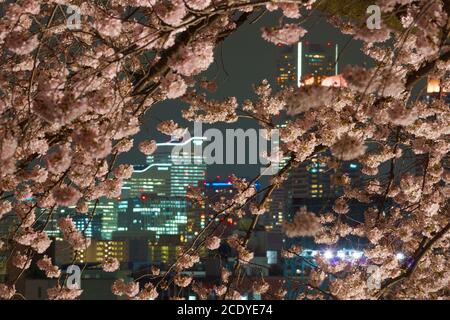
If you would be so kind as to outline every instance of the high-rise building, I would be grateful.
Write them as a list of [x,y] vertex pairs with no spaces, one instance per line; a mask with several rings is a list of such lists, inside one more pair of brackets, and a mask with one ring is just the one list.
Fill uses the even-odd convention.
[[138,198],[141,194],[148,193],[156,194],[162,196],[166,196],[170,195],[170,171],[172,164],[168,161],[162,161],[164,162],[147,165],[134,166],[134,171],[131,178],[123,183],[121,199]]
[[[192,240],[196,236],[200,233],[206,225],[207,216],[205,207],[206,205],[205,201],[198,201],[187,199],[187,215],[186,236],[188,241]],[[201,193],[206,182],[204,180],[200,180],[196,189]]]
[[[319,44],[306,41],[282,49],[278,65],[277,83],[281,89],[286,85],[291,86],[295,84],[299,87],[311,85],[336,86],[346,86],[345,80],[338,73],[338,45],[331,42]],[[269,211],[266,218],[266,230],[273,230],[279,229],[281,225],[291,214],[293,199],[334,198],[340,191],[330,185],[331,175],[325,164],[320,162],[319,157],[314,157],[292,170],[287,181],[279,188],[273,192],[269,205]],[[359,172],[357,163],[350,163],[346,169],[352,178]],[[284,157],[279,165],[281,169],[289,159]],[[286,123],[277,125],[278,129],[285,127]],[[294,74],[295,82],[292,82],[292,74]]]
[[[231,181],[231,176],[223,178],[219,176],[215,178],[217,179],[204,182],[203,191],[206,200],[205,207],[205,215],[202,215],[200,220],[201,224],[207,223],[209,221],[213,218],[217,212],[214,209],[214,205],[219,202],[225,202],[234,198],[238,191],[233,185]],[[242,227],[238,224],[245,224],[249,219],[245,218],[239,219],[235,219],[233,215],[231,215],[231,210],[224,210],[220,217],[216,217],[217,220],[222,220],[224,223],[221,231],[225,234],[230,234],[234,229]],[[257,181],[253,183],[253,185],[257,192],[261,189],[261,184]],[[246,214],[248,212],[248,206],[242,208]],[[258,196],[257,196],[250,201],[258,201]]]
[[345,86],[345,79],[338,76],[339,66],[338,60],[339,56],[339,45],[331,42],[323,43],[312,43],[308,41],[303,41],[296,45],[290,46],[278,45],[281,49],[277,64],[277,73],[276,80],[279,90],[285,87],[294,86],[300,87],[310,85]]
[[[104,199],[100,199],[95,209],[97,214],[101,215],[101,239],[108,240],[112,240],[112,233],[117,230],[117,199],[108,199],[102,198]],[[89,210],[93,210],[94,203],[93,205],[92,201],[89,205]]]
[[[161,143],[157,144],[157,149],[154,154],[147,157],[147,165],[135,167],[132,177],[124,183],[122,199],[137,197],[144,193],[153,193],[159,196],[185,196],[187,186],[196,186],[200,180],[204,180],[206,176],[206,165],[201,155],[196,155],[190,147],[204,143],[204,137],[193,137],[184,142],[177,142]],[[174,147],[187,147],[177,154],[172,155],[172,151]]]
[[[86,237],[96,239],[111,240],[114,231],[154,231],[158,237],[162,234],[181,234],[185,239],[186,235],[185,227],[187,219],[185,194],[187,187],[197,185],[199,180],[204,180],[206,173],[206,164],[202,161],[202,157],[195,154],[186,148],[175,157],[182,157],[185,162],[178,163],[172,160],[172,148],[203,143],[204,137],[195,137],[181,143],[173,142],[157,144],[157,151],[147,158],[147,166],[136,166],[132,177],[123,184],[121,199],[112,199],[100,198],[96,205],[94,200],[88,203],[90,213],[95,208],[95,216],[91,219],[86,215],[80,215],[75,211],[75,207],[59,208],[50,221],[46,229],[50,236],[61,237],[57,222],[59,218],[69,215],[73,217],[74,223],[79,231],[84,231]],[[123,214],[118,219],[118,212]]]
[[180,237],[180,241],[185,241],[185,232],[187,221],[186,198],[173,196],[174,197],[159,196],[155,194],[142,193],[139,197],[120,201],[119,206],[118,231],[128,231],[132,232],[139,231],[143,231],[154,232],[157,241],[163,235],[176,235]]
[[337,75],[338,73],[338,45],[330,42],[323,44],[311,43],[307,41],[299,42],[297,46],[297,84],[299,87],[303,85],[314,85],[312,84],[320,85],[325,78]]
[[[343,190],[331,185],[331,171],[327,167],[325,163],[322,163],[319,157],[313,156],[312,158],[302,163],[297,167],[291,170],[287,179],[280,188],[276,189],[272,194],[269,204],[269,211],[266,217],[266,230],[277,230],[289,215],[288,212],[293,199],[332,198],[336,198]],[[356,162],[347,162],[342,165],[342,172],[348,175],[356,185],[361,176],[361,166]],[[280,169],[290,160],[286,157],[280,161]],[[279,128],[285,127],[285,124],[280,124]]]
[[[195,153],[195,147],[203,144],[205,137],[194,137],[182,142],[159,143],[155,153],[147,157],[147,165],[143,167],[136,167],[132,176],[125,184],[123,188],[122,199],[118,205],[119,209],[119,231],[136,231],[143,230],[155,232],[157,241],[164,235],[178,235],[179,241],[184,242],[193,236],[197,228],[193,226],[194,217],[200,216],[200,212],[203,208],[192,209],[186,198],[187,188],[198,186],[199,181],[204,181],[206,176],[206,165],[202,156]],[[188,224],[188,215],[190,218]]]
[[97,241],[92,241],[90,246],[84,251],[84,258],[86,263],[101,263],[104,259],[109,258],[117,258],[121,262],[129,262],[129,242],[122,240],[95,240]]
[[[200,180],[204,180],[206,176],[206,165],[202,156],[195,154],[194,150],[195,146],[202,145],[205,139],[202,137],[193,137],[183,142],[178,142],[160,143],[155,153],[147,157],[147,163],[149,166],[156,165],[163,163],[170,163],[171,165],[167,167],[169,181],[167,181],[168,188],[165,195],[168,196],[186,196],[186,191],[188,186],[196,186]],[[181,148],[179,152],[173,153],[174,148]]]
[[277,72],[276,81],[279,89],[289,86],[295,86],[300,87],[306,85],[329,85],[322,82],[326,79],[338,80],[341,86],[343,78],[335,78],[338,74],[338,70],[339,66],[338,61],[339,49],[338,44],[334,44],[330,42],[318,44],[307,41],[303,41],[294,46],[286,46],[280,45],[281,51],[277,64]]
[[[234,187],[230,179],[231,177],[223,179],[219,175],[216,180],[209,181],[204,182],[204,193],[206,201],[206,215],[207,217],[206,222],[213,218],[216,212],[213,208],[216,203],[220,201],[226,201],[232,199],[236,195],[237,191]],[[225,211],[224,212],[220,219],[227,219],[226,223],[230,226],[236,225],[237,223],[232,216],[225,218],[229,212]],[[202,215],[202,224],[205,224],[204,219]]]
[[89,246],[85,250],[77,251],[76,255],[72,247],[66,242],[60,239],[56,239],[52,245],[48,253],[56,264],[60,265],[71,264],[72,262],[81,263],[101,263],[106,258],[117,258],[122,263],[130,262],[130,244],[128,240],[92,240]]
[[74,206],[58,208],[56,213],[52,216],[46,229],[49,236],[58,237],[62,236],[57,225],[59,218],[67,216],[71,216],[77,229],[85,234],[86,237],[100,240],[101,239],[108,240],[112,239],[112,232],[117,231],[117,200],[115,199],[99,198],[97,205],[95,200],[88,202],[88,212],[90,213],[94,212],[92,219],[87,214],[81,215],[77,213]]
[[284,46],[280,44],[279,47],[281,47],[281,54],[278,60],[277,65],[277,74],[276,81],[279,88],[283,88],[287,86],[293,86],[297,85],[297,52],[295,46]]
[[177,258],[182,251],[184,243],[181,241],[179,236],[175,235],[163,235],[159,240],[153,242],[149,241],[148,246],[148,254],[150,263],[155,265],[168,264],[175,262]]
[[85,237],[92,239],[102,239],[102,216],[100,213],[96,213],[92,218],[86,215],[72,215],[73,222],[77,230],[84,233]]

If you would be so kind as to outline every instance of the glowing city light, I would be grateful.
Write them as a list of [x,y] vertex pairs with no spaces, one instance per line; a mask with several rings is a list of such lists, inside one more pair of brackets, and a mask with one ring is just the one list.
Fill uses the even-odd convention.
[[396,259],[401,261],[402,260],[406,257],[405,256],[403,253],[400,252],[396,254]]
[[359,251],[356,251],[352,252],[352,258],[355,259],[360,259],[363,255],[363,253]]
[[334,256],[333,252],[330,250],[326,250],[324,253],[325,260],[326,259],[332,259]]

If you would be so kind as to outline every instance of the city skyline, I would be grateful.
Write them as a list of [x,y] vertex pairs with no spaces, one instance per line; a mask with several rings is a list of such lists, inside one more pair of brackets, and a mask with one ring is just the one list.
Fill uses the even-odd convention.
[[[445,0],[343,1],[328,0],[260,1],[163,0],[135,1],[47,1],[19,0],[0,3],[0,66],[0,293],[0,300],[159,300],[234,300],[239,308],[241,301],[288,300],[444,300],[449,297],[450,171],[450,26],[450,7]],[[187,302],[177,315],[191,314]]]

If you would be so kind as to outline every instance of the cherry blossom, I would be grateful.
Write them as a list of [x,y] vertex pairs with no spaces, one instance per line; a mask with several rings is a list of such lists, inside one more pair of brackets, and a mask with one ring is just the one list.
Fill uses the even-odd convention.
[[47,289],[47,293],[49,301],[50,300],[74,300],[76,299],[82,294],[83,290],[75,288],[69,288],[58,285],[55,287]]
[[262,33],[262,37],[266,40],[273,43],[277,44],[281,44],[290,45],[299,42],[300,38],[304,36],[307,31],[301,27],[297,25],[293,24],[288,24],[280,28],[274,28],[270,29],[266,28],[263,28]]
[[346,160],[352,160],[358,158],[364,154],[366,150],[366,148],[361,138],[354,137],[348,134],[343,134],[337,141],[334,145],[330,148],[332,153],[339,159]]
[[15,295],[16,291],[15,286],[9,286],[5,284],[1,283],[0,284],[0,299],[5,300],[9,300]]
[[187,276],[179,274],[174,277],[174,283],[178,286],[184,288],[188,286],[192,282],[192,278],[191,276]]
[[106,257],[102,263],[102,269],[106,272],[112,272],[116,271],[120,267],[120,263],[117,258],[109,257],[107,259]]
[[53,265],[51,260],[52,259],[45,255],[44,257],[37,262],[37,266],[40,270],[44,271],[47,277],[50,278],[57,278],[60,276],[61,272],[58,267]]
[[214,58],[214,54],[213,50],[214,48],[213,43],[207,42],[195,42],[195,43],[182,47],[177,55],[169,60],[169,65],[171,69],[182,75],[186,76],[190,76],[198,74],[202,71],[205,71],[212,63]]
[[12,259],[12,264],[16,267],[20,269],[27,269],[30,267],[31,263],[31,258],[30,256],[19,251],[16,251],[13,256]]
[[63,234],[65,240],[72,246],[74,250],[85,250],[90,244],[90,239],[84,237],[81,232],[78,231],[75,226],[72,219],[68,215],[67,217],[59,219],[58,224],[60,229]]
[[125,164],[121,164],[114,169],[114,174],[116,178],[121,179],[127,179],[131,177],[133,173],[133,167],[130,165]]
[[0,204],[0,219],[5,215],[12,210],[12,206],[11,202],[7,201],[1,201]]
[[139,283],[135,282],[131,282],[127,283],[122,279],[118,279],[113,283],[112,288],[112,292],[116,295],[120,296],[124,295],[128,297],[128,298],[132,298],[139,294]]
[[[226,218],[251,219],[250,227],[242,233],[224,236],[205,228],[184,248],[168,270],[152,270],[152,276],[162,280],[140,288],[136,281],[117,280],[111,288],[115,294],[142,301],[164,297],[170,282],[191,290],[204,300],[212,294],[227,299],[240,299],[245,292],[240,286],[242,266],[258,268],[249,246],[257,229],[264,226],[275,190],[283,186],[292,171],[316,161],[324,165],[319,174],[330,175],[332,192],[336,195],[320,215],[313,213],[311,208],[302,208],[282,224],[287,237],[313,237],[315,244],[335,246],[351,237],[364,244],[364,264],[327,263],[321,254],[314,258],[316,264],[307,280],[308,290],[298,296],[317,299],[438,299],[448,297],[448,256],[449,240],[448,207],[450,173],[445,167],[450,149],[450,112],[444,96],[450,86],[448,32],[449,5],[443,0],[430,1],[374,0],[383,11],[381,28],[368,29],[365,12],[329,12],[327,1],[304,1],[116,0],[101,6],[91,1],[81,2],[82,21],[78,29],[68,29],[66,16],[60,7],[68,1],[1,1],[0,45],[2,66],[0,74],[0,218],[9,232],[0,235],[0,244],[17,268],[28,269],[33,263],[49,277],[59,277],[60,271],[48,256],[34,257],[47,251],[51,243],[42,222],[54,219],[58,208],[75,207],[76,214],[88,214],[93,219],[98,213],[92,207],[103,197],[120,198],[122,185],[133,173],[132,164],[117,164],[115,159],[132,149],[134,136],[143,128],[146,113],[155,105],[171,99],[188,105],[179,113],[188,121],[237,123],[241,118],[248,118],[266,130],[266,139],[277,127],[281,116],[286,122],[280,130],[280,151],[267,157],[270,161],[289,159],[280,163],[280,172],[269,179],[267,188],[258,191],[247,179],[230,178],[237,192],[229,199],[222,199],[210,205],[215,217],[211,221],[220,231]],[[340,66],[342,73],[312,85],[303,77],[298,84],[278,89],[265,80],[256,83],[246,100],[235,96],[221,97],[221,80],[204,73],[215,61],[215,49],[264,9],[270,15],[277,9],[282,16],[277,27],[262,27],[262,38],[271,44],[288,46],[297,44],[309,29],[302,16],[314,19],[310,12],[322,8],[323,17],[339,31],[362,43],[361,51],[373,61],[367,65]],[[184,273],[195,266],[203,256],[213,254],[224,240],[233,248],[234,266],[222,270],[220,283],[211,288]],[[59,219],[58,226],[65,241],[76,251],[86,250],[90,242],[69,216]],[[163,119],[156,128],[175,142],[184,137],[188,130],[171,119]],[[48,290],[49,299],[78,299],[83,291],[58,285]],[[367,288],[368,265],[379,265],[376,275],[382,280],[380,289]],[[294,263],[303,249],[296,245],[282,249],[282,257]],[[156,152],[156,141],[149,137],[137,146],[146,156]],[[16,294],[15,285],[0,283],[0,299],[12,299]],[[201,206],[208,200],[193,187],[187,194],[188,201]],[[279,286],[270,286],[271,297],[282,299],[286,297],[286,284],[281,281]],[[268,293],[268,279],[257,278],[250,291]],[[421,80],[428,80],[437,87],[424,100]],[[104,271],[115,271],[119,261],[107,257]],[[332,8],[346,8],[345,1],[334,1]],[[354,175],[347,172],[347,161],[352,161]],[[408,258],[402,262],[395,258],[398,251]],[[27,276],[23,271],[17,280]]]
[[262,279],[261,280],[254,283],[253,284],[252,289],[254,293],[259,294],[263,294],[267,292],[270,288],[269,284]]
[[314,213],[307,211],[306,207],[302,207],[295,215],[292,222],[284,222],[283,227],[284,231],[288,237],[310,236],[314,236],[319,230],[321,226],[319,220]]
[[175,74],[171,74],[165,78],[161,81],[161,89],[166,92],[166,95],[168,99],[174,99],[178,98],[182,96],[186,93],[187,87],[187,85],[181,76]]
[[152,300],[156,299],[159,295],[159,294],[153,284],[150,283],[146,283],[141,291],[139,291],[138,295],[135,296],[131,299],[142,300]]
[[142,153],[146,155],[150,155],[154,153],[156,151],[157,147],[156,141],[154,140],[148,140],[141,142],[139,145],[139,149]]
[[56,203],[60,205],[67,206],[75,205],[81,197],[82,195],[79,191],[72,187],[68,186],[60,186],[53,189],[53,190],[52,194],[54,198]]
[[211,236],[213,237],[207,237],[209,238],[205,239],[205,247],[209,249],[210,250],[214,250],[219,248],[220,246],[221,239],[220,238],[216,236]]

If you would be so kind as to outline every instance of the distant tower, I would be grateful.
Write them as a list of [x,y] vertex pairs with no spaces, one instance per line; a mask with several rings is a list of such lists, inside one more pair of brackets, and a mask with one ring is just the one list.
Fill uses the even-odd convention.
[[143,166],[136,166],[132,178],[124,183],[122,198],[137,197],[144,193],[154,193],[160,196],[185,196],[187,187],[190,186],[197,186],[198,181],[206,179],[206,165],[201,156],[195,155],[193,151],[190,153],[186,151],[181,152],[179,156],[191,161],[183,163],[176,163],[172,157],[172,149],[177,146],[192,146],[203,143],[205,138],[201,137],[193,137],[184,142],[178,142],[158,143],[156,152],[147,157],[147,165]]
[[330,42],[319,44],[305,41],[299,43],[295,46],[288,46],[278,45],[281,49],[281,53],[277,63],[277,72],[276,81],[279,89],[289,86],[296,86],[300,87],[304,85],[320,85],[324,79],[338,75],[338,61],[339,49],[338,44],[334,44]]
[[277,74],[276,81],[279,89],[281,89],[287,86],[295,86],[297,81],[297,54],[295,46],[288,46],[278,45],[282,48],[281,51],[281,55],[277,63]]
[[[157,240],[167,236],[178,237],[178,241],[183,242],[187,241],[190,233],[188,219],[190,208],[186,196],[187,189],[198,185],[199,181],[204,181],[206,176],[206,165],[201,155],[195,155],[194,146],[203,144],[205,137],[194,137],[182,142],[176,142],[158,143],[156,152],[147,157],[147,165],[136,167],[132,176],[124,185],[119,210],[119,231],[150,231],[155,233]],[[174,147],[183,147],[179,154],[172,153]],[[181,157],[183,161],[178,161]]]
[[[339,46],[330,42],[318,44],[305,41],[296,45],[283,48],[278,64],[277,82],[280,88],[287,86],[295,86],[299,87],[311,85],[336,86],[346,86],[346,81],[338,73],[339,66],[338,64]],[[278,229],[286,218],[290,216],[289,211],[294,199],[335,198],[338,191],[330,186],[330,175],[325,164],[320,162],[319,157],[314,157],[291,171],[289,177],[283,186],[273,192],[270,202],[269,221],[269,229]],[[348,168],[348,173],[352,176],[358,175],[359,170],[356,164],[352,163]],[[289,160],[283,159],[280,168]],[[279,124],[278,128],[283,128],[287,124]]]
[[304,42],[299,42],[297,46],[297,86],[308,85],[314,85],[312,84],[320,85],[325,78],[332,76],[336,76],[338,73],[338,44],[334,44],[330,42],[323,44],[317,44],[306,41]]

